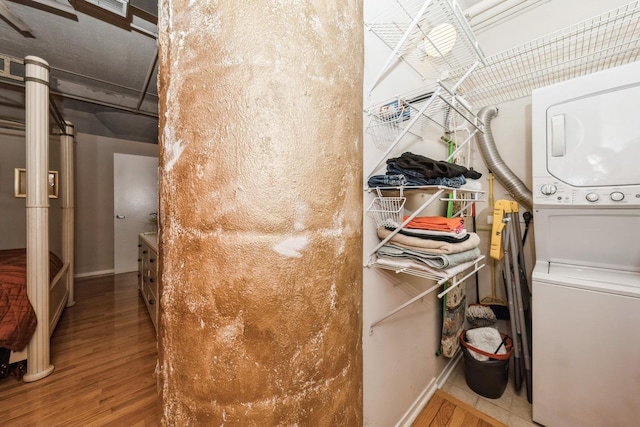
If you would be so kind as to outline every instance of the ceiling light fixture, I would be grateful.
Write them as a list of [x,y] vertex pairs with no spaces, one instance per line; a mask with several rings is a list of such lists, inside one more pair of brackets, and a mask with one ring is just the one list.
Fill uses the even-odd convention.
[[454,47],[457,37],[456,29],[450,23],[442,23],[442,24],[435,26],[423,40],[423,47],[426,55],[434,57],[441,57],[447,55]]

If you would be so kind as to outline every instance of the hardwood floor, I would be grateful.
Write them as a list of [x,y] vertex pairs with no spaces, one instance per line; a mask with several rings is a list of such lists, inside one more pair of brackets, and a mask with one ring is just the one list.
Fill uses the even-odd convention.
[[448,394],[438,389],[412,425],[412,427],[442,427],[446,426],[451,427],[506,427],[504,424],[480,412],[476,409]]
[[155,372],[157,357],[155,331],[137,289],[137,272],[76,280],[75,306],[66,308],[52,337],[51,346],[51,363],[56,367],[52,375],[32,383],[24,383],[11,376],[0,381],[0,425],[5,426],[158,426],[160,418]]
[[[24,383],[11,376],[0,381],[0,425],[4,427],[25,426],[66,426],[125,426],[129,427],[160,426],[160,418],[155,371],[157,359],[155,331],[137,288],[137,272],[76,280],[76,305],[65,310],[52,337],[51,346],[51,363],[56,367],[52,375],[34,383]],[[496,427],[505,425],[438,389],[412,427],[462,426],[467,427]]]

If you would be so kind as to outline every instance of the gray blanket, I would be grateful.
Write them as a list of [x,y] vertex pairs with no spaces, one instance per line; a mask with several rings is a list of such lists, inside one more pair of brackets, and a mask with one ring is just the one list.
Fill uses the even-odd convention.
[[438,254],[404,247],[394,244],[387,244],[380,247],[376,253],[378,257],[397,258],[407,258],[424,264],[430,267],[440,269],[447,269],[476,259],[482,254],[477,247],[466,251],[452,254]]

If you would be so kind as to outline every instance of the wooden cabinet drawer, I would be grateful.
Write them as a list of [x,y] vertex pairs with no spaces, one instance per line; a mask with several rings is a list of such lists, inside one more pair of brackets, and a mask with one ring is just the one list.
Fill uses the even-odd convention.
[[138,261],[139,269],[139,287],[140,293],[146,306],[155,329],[157,330],[158,283],[157,276],[157,268],[158,258],[156,248],[151,246],[143,233],[139,237],[139,242],[138,253],[139,257]]
[[145,283],[143,289],[143,297],[153,324],[157,331],[157,325],[156,321],[157,317],[157,283],[154,277],[149,277]]

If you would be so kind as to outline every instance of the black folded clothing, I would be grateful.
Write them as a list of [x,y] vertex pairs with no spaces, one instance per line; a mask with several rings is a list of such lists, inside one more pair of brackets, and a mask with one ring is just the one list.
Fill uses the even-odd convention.
[[405,152],[400,157],[387,159],[387,164],[392,162],[402,169],[411,170],[419,172],[427,178],[431,178],[442,177],[451,178],[462,175],[466,178],[473,179],[478,179],[483,175],[473,170],[457,164],[455,164],[444,161],[437,161],[421,155],[409,152]]

